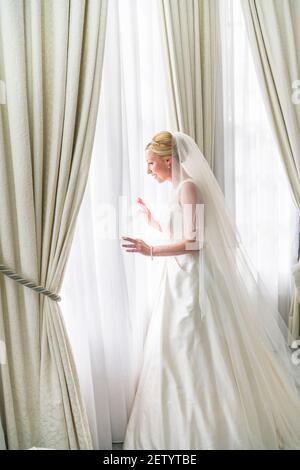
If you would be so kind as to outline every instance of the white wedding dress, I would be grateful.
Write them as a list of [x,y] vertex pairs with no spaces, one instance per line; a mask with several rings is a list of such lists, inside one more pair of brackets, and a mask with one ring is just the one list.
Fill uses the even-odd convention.
[[[259,327],[256,334],[255,317],[252,324],[244,325],[251,338],[251,350],[245,341],[242,329],[232,314],[233,305],[227,283],[207,243],[206,252],[205,288],[207,296],[206,313],[203,319],[198,304],[199,251],[178,256],[166,257],[158,292],[146,337],[142,369],[122,449],[174,450],[185,449],[300,449],[300,405],[293,387],[280,372],[276,366],[276,354],[266,348],[260,340]],[[175,202],[171,208],[170,217],[174,210],[180,210],[180,204]],[[226,332],[223,326],[224,317],[227,323]]]

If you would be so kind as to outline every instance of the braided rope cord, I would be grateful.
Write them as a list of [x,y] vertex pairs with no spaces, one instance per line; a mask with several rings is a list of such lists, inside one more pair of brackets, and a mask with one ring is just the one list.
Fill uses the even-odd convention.
[[61,297],[57,294],[54,293],[50,291],[44,287],[26,279],[11,270],[4,265],[0,263],[0,273],[19,283],[24,286],[31,289],[40,294],[47,296],[51,299],[55,301],[60,301]]

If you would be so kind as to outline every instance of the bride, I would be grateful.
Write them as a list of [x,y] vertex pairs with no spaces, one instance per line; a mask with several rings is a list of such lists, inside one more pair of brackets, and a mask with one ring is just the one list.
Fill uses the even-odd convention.
[[147,213],[149,222],[158,229],[167,232],[172,243],[153,247],[140,240],[124,236],[126,251],[154,257],[161,256],[166,257],[146,337],[142,367],[122,449],[174,450],[185,449],[300,449],[300,359],[288,345],[292,343],[287,328],[278,311],[274,311],[266,289],[256,282],[255,273],[244,249],[237,229],[226,205],[223,194],[207,162],[192,138],[182,133],[161,132],[146,147],[148,173],[160,183],[167,181],[171,182],[172,195],[168,217],[158,223],[140,198],[139,203]]

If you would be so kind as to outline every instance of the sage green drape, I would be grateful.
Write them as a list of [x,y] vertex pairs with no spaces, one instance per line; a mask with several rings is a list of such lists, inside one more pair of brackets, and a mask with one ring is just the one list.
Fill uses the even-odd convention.
[[216,95],[217,40],[217,5],[216,0],[159,0],[162,33],[168,81],[172,126],[173,130],[184,132],[194,138],[212,168],[214,160],[215,99]]
[[[300,78],[300,0],[242,0],[242,4],[247,27],[253,52],[254,59],[269,116],[279,147],[284,167],[286,171],[290,185],[293,199],[298,209],[300,209],[300,97],[299,88],[297,94],[297,82]],[[300,307],[296,294],[296,287],[290,312],[289,325],[291,333],[295,339],[300,338]],[[295,271],[300,271],[300,262],[294,267]]]
[[[0,0],[0,79],[5,84],[6,104],[0,106],[0,261],[23,276],[59,293],[72,240],[76,220],[87,180],[95,129],[101,78],[107,5],[107,0]],[[0,275],[0,340],[6,342],[7,362],[1,366],[0,396],[1,400],[1,418],[8,449],[23,449],[35,446],[62,449],[86,449],[92,446],[85,410],[81,398],[78,379],[59,304]]]

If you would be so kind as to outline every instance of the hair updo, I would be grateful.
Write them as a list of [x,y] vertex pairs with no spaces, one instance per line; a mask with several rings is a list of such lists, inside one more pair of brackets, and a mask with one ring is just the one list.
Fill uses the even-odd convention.
[[151,142],[148,143],[145,150],[150,150],[156,155],[161,158],[169,157],[177,154],[176,149],[176,144],[171,133],[167,131],[163,131],[154,135]]

